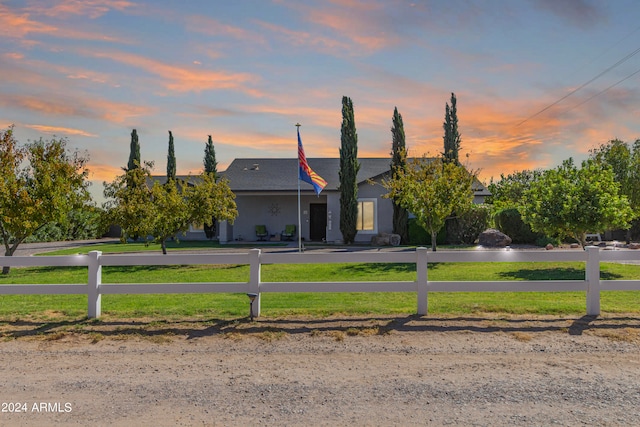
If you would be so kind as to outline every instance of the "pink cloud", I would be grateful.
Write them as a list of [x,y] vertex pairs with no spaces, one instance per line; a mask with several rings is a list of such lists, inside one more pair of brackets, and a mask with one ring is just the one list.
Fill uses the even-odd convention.
[[25,127],[33,129],[43,133],[60,136],[76,136],[93,137],[97,137],[98,135],[91,133],[87,132],[83,130],[65,127],[50,126],[44,125],[37,125],[25,125]]
[[232,38],[240,41],[263,46],[267,44],[265,37],[260,33],[224,23],[218,20],[202,16],[192,15],[185,18],[185,25],[190,31],[212,36],[222,36]]
[[81,97],[58,98],[54,97],[49,97],[45,98],[26,95],[13,95],[5,94],[0,99],[0,106],[15,108],[21,108],[30,111],[50,116],[67,117],[82,117],[94,119],[103,119],[110,122],[119,124],[127,122],[137,117],[151,114],[155,109],[151,107],[139,106],[123,103],[109,101],[104,99],[100,100],[94,99],[90,102]]
[[56,17],[74,15],[83,16],[87,16],[92,19],[98,18],[112,10],[124,11],[137,6],[135,3],[124,0],[61,0],[52,5],[47,3],[39,5],[33,2],[31,7],[27,8],[28,11],[49,16]]
[[178,66],[132,54],[117,51],[103,52],[92,52],[86,51],[85,54],[100,58],[106,58],[141,69],[150,74],[157,75],[163,80],[161,84],[165,89],[176,92],[199,92],[209,90],[234,89],[256,97],[262,95],[258,90],[248,87],[247,84],[256,82],[260,77],[247,73],[236,73],[224,71],[213,71],[191,66]]
[[102,163],[96,163],[91,161],[91,158],[88,163],[88,167],[90,179],[95,180],[110,182],[117,176],[122,174],[123,170],[119,167],[114,167],[114,166]]
[[[28,40],[27,37],[32,36],[45,35],[53,37],[83,40],[97,40],[124,43],[129,43],[117,37],[100,33],[96,31],[83,31],[67,26],[62,27],[44,23],[44,22],[32,18],[33,13],[27,12],[16,12],[7,7],[0,4],[0,35],[8,38],[17,39],[21,39],[25,43],[39,43],[32,40]],[[37,11],[41,13],[46,9],[38,9]]]
[[346,51],[350,49],[350,45],[334,38],[320,36],[316,33],[292,30],[285,27],[262,21],[256,22],[263,28],[270,31],[278,36],[290,45],[300,47],[311,47],[322,52],[332,52],[337,50]]

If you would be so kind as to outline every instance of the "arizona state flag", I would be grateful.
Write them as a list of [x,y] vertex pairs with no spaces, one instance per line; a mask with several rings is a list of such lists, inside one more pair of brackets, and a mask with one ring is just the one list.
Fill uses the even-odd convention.
[[322,190],[327,184],[327,182],[313,171],[308,165],[302,144],[298,126],[297,132],[298,140],[298,149],[299,171],[299,179],[312,185],[316,194],[319,195]]

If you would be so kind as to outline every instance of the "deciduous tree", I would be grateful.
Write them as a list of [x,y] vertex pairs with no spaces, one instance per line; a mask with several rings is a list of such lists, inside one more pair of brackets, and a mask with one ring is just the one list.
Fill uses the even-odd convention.
[[104,195],[107,200],[103,206],[109,221],[113,224],[117,224],[122,229],[121,240],[124,244],[130,238],[136,239],[140,237],[145,238],[152,233],[155,214],[152,202],[152,194],[147,182],[151,180],[151,171],[154,162],[146,162],[139,167],[133,168],[118,176],[110,183],[104,182]]
[[398,200],[399,204],[415,216],[418,223],[431,234],[432,250],[436,252],[436,242],[437,234],[444,225],[447,218],[451,216],[454,212],[459,214],[465,212],[473,202],[474,193],[472,187],[475,176],[463,167],[452,162],[445,162],[441,158],[429,159],[424,157],[408,162],[405,170],[398,170],[398,174],[394,177],[383,181],[383,186],[389,190],[385,197]]
[[[590,151],[590,158],[599,163],[605,164],[610,166],[614,174],[616,182],[620,184],[620,193],[626,196],[636,217],[640,216],[640,140],[636,140],[633,144],[630,145],[618,139],[614,139]],[[630,229],[628,229],[626,239],[628,243],[631,240]]]
[[[126,242],[127,236],[145,236],[148,242],[150,238],[161,245],[163,254],[166,254],[166,241],[170,238],[176,238],[188,230],[191,224],[211,224],[213,217],[232,222],[237,216],[237,208],[234,200],[235,196],[231,191],[226,180],[216,181],[213,174],[206,173],[193,177],[189,177],[186,181],[168,180],[165,186],[156,181],[151,186],[147,185],[151,180],[151,165],[147,163],[144,167],[132,170],[116,178],[111,184],[105,184],[105,195],[108,199],[105,208],[112,221],[123,228],[122,241]],[[135,185],[128,185],[131,181]]]
[[500,174],[500,180],[496,181],[491,180],[488,189],[491,194],[488,200],[489,203],[493,204],[496,210],[516,208],[526,202],[523,198],[526,190],[528,190],[533,182],[541,176],[543,170],[523,170],[506,175]]
[[[91,198],[87,190],[88,184],[87,156],[77,151],[69,152],[66,147],[67,141],[63,139],[41,140],[20,147],[14,136],[12,127],[0,132],[0,172],[3,176],[0,180],[0,231],[5,250],[5,256],[12,256],[23,241],[48,224],[53,223],[66,223],[70,212],[89,203]],[[2,274],[8,274],[11,268],[4,266]]]
[[586,242],[586,233],[602,231],[612,228],[628,228],[634,216],[626,196],[619,194],[620,186],[615,180],[613,171],[610,167],[592,160],[584,161],[579,169],[570,158],[555,169],[544,171],[540,177],[534,181],[524,195],[527,202],[520,207],[523,220],[529,224],[533,230],[547,235],[561,238],[568,237],[573,238],[583,246]]

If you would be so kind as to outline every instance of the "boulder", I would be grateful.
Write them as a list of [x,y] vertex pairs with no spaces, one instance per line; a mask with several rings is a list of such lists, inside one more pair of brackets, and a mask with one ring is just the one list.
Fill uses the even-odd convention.
[[635,250],[640,249],[640,243],[629,243],[627,247],[630,249],[634,249]]
[[379,233],[379,234],[371,238],[371,246],[398,246],[401,240],[400,235],[396,234],[384,233]]
[[389,241],[391,246],[399,246],[401,242],[401,236],[398,234],[390,234]]
[[511,244],[512,240],[509,236],[496,229],[488,229],[481,233],[478,240],[478,244],[482,246],[489,247],[504,247]]

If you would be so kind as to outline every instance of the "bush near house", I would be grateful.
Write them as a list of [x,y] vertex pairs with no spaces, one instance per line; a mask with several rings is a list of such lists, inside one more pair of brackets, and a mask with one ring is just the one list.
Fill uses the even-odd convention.
[[533,232],[530,226],[523,221],[520,212],[515,208],[506,208],[497,212],[494,216],[494,220],[496,228],[510,237],[511,237],[513,243],[520,244],[536,244],[544,235],[540,233]]
[[456,217],[450,219],[446,221],[447,239],[447,243],[452,244],[474,244],[480,234],[488,228],[490,228],[491,214],[490,206],[484,205],[479,205],[473,204],[468,211]]
[[[409,242],[410,245],[418,245],[431,246],[431,235],[422,227],[418,224],[416,218],[410,218],[408,222]],[[447,239],[446,227],[443,227],[439,232],[437,236],[436,242],[438,245],[445,244]]]

